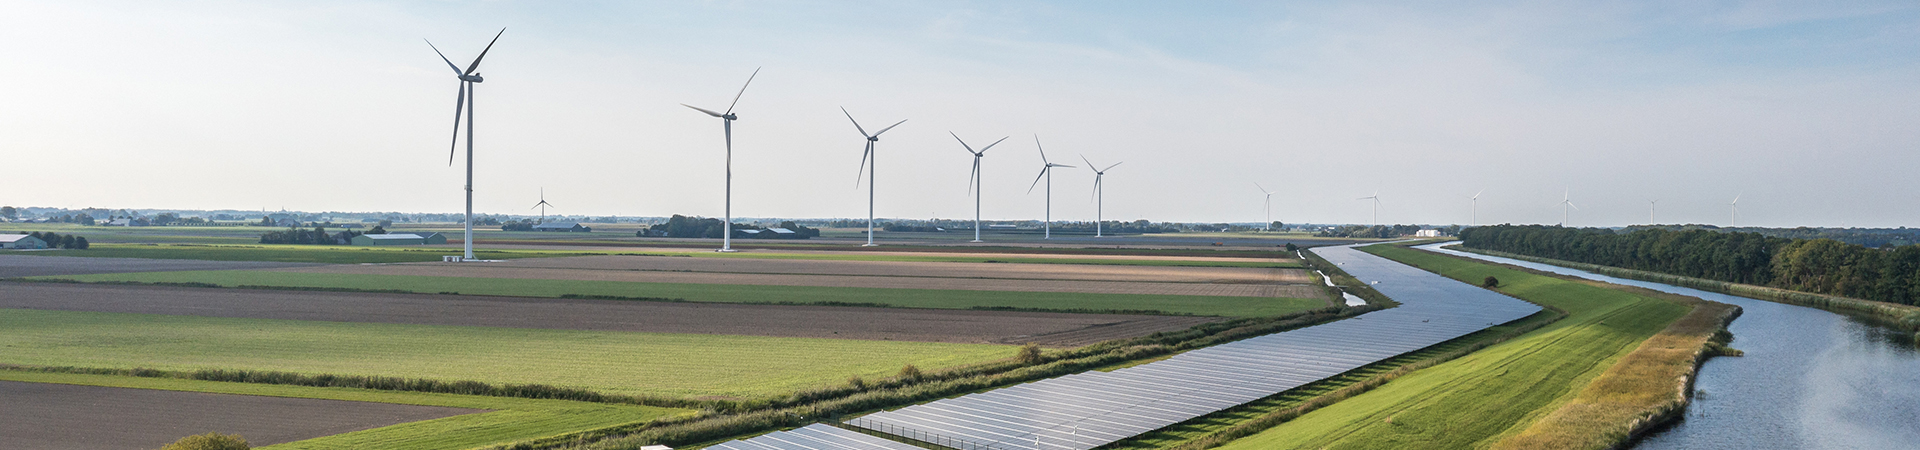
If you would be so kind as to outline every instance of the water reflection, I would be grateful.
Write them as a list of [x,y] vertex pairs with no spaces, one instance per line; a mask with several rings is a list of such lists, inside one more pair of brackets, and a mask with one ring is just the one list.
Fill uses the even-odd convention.
[[1763,301],[1650,282],[1620,279],[1561,267],[1445,250],[1436,251],[1613,283],[1641,287],[1741,306],[1743,313],[1728,329],[1736,336],[1732,346],[1744,351],[1746,356],[1714,358],[1703,365],[1695,385],[1696,397],[1680,421],[1650,435],[1635,446],[1640,449],[1920,449],[1920,354],[1912,334],[1868,320],[1810,308]]

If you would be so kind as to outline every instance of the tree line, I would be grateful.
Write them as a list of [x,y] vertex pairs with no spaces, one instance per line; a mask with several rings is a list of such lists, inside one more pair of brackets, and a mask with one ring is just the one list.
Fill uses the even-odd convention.
[[1653,228],[1624,232],[1602,229],[1502,225],[1470,228],[1459,233],[1464,246],[1548,258],[1854,298],[1911,305],[1920,304],[1920,246],[1871,248],[1830,239],[1791,239],[1746,232],[1722,232],[1699,229],[1680,231]]
[[353,237],[365,234],[385,234],[384,230],[378,227],[374,228],[371,233],[362,233],[350,230],[333,234],[329,234],[324,227],[316,227],[312,229],[290,228],[284,231],[267,232],[261,235],[259,243],[264,244],[295,244],[318,245],[349,245]]
[[[647,229],[636,232],[636,236],[643,237],[709,238],[721,238],[725,233],[726,227],[721,219],[682,216],[677,214],[670,217],[667,222],[653,225]],[[778,228],[783,228],[796,232],[789,238],[804,239],[820,236],[818,229],[801,226],[792,221],[783,221]],[[764,228],[753,225],[736,223],[731,226],[735,238],[776,238],[772,235],[764,235],[748,236],[743,230],[759,230]]]
[[86,249],[90,248],[90,244],[85,237],[73,235],[62,235],[52,232],[26,232],[25,234],[42,240],[47,243],[47,248],[78,249]]

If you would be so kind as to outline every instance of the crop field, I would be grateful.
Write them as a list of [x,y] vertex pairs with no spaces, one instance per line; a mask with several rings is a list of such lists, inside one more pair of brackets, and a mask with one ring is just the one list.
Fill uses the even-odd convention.
[[[633,405],[479,396],[219,382],[164,378],[29,372],[0,370],[0,380],[162,390],[385,403],[485,410],[491,411],[394,425],[257,448],[294,450],[302,449],[455,450],[638,422],[691,413],[686,410]],[[164,436],[163,444],[177,438],[181,436]]]
[[1501,280],[1500,292],[1567,311],[1569,316],[1533,332],[1449,362],[1409,374],[1376,390],[1336,403],[1253,436],[1237,440],[1223,448],[1236,449],[1297,448],[1485,448],[1514,435],[1569,400],[1623,356],[1691,310],[1689,306],[1631,293],[1392,246],[1371,246],[1364,250],[1461,280],[1478,281],[1489,275]]
[[1012,357],[1015,346],[997,345],[532,329],[248,319],[9,309],[0,315],[0,364],[193,370],[205,368],[267,370],[314,374],[366,375],[577,387],[609,393],[674,397],[760,398],[842,381],[854,376],[880,378],[894,373],[907,363],[930,369]]
[[233,271],[196,271],[60,276],[50,278],[88,282],[198,283],[228,287],[249,286],[362,290],[526,297],[599,296],[669,299],[677,301],[733,303],[778,303],[880,306],[951,309],[992,308],[1089,312],[1154,311],[1166,313],[1239,317],[1272,316],[1321,307],[1327,303],[1321,299],[994,291],[704,284],[409,276],[388,275],[303,273],[237,270]]
[[[615,247],[557,248],[553,246],[504,245],[496,246],[483,245],[476,249],[476,257],[483,259],[509,259],[612,254],[704,258],[828,260],[859,261],[1112,265],[1137,266],[1285,268],[1301,268],[1297,260],[1282,258],[1254,258],[1076,255],[910,253],[894,252],[750,250],[736,253],[719,253],[703,250]],[[226,243],[221,245],[174,243],[109,244],[95,243],[90,249],[23,252],[17,254],[33,256],[52,256],[290,262],[343,264],[439,261],[442,256],[462,255],[460,246],[365,247]]]
[[790,274],[965,278],[1071,280],[1154,282],[1215,283],[1279,283],[1310,284],[1318,281],[1300,269],[1072,264],[1049,264],[1037,265],[934,262],[792,259],[698,258],[619,255],[517,260],[468,267],[486,268],[530,268],[737,273],[752,274]]
[[[22,252],[16,255],[110,258],[135,258],[234,261],[253,261],[342,264],[416,262],[439,261],[443,256],[462,255],[462,249],[450,247],[366,247],[256,244],[251,245],[125,244],[95,244],[90,249]],[[484,259],[531,258],[582,255],[586,252],[559,252],[512,250],[476,251],[476,257]]]
[[[158,448],[178,437],[213,430],[243,435],[254,445],[276,444],[396,424],[488,411],[474,409],[278,397],[209,394],[47,383],[31,383],[0,380],[0,402],[9,406],[0,410],[0,436],[6,437],[8,447],[47,450],[113,448]],[[74,442],[69,434],[85,429],[86,442]]]

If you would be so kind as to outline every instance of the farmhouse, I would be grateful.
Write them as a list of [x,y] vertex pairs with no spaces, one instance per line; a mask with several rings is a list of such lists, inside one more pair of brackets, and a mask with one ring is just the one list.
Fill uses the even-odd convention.
[[365,234],[353,237],[351,241],[351,245],[362,246],[416,245],[437,244],[444,244],[447,240],[445,236],[439,233],[400,233],[378,234]]
[[566,222],[568,223],[555,222],[557,223],[545,223],[532,226],[534,231],[575,232],[591,232],[591,228],[583,226],[577,223]]
[[47,244],[44,240],[25,234],[0,234],[0,249],[43,249],[47,248]]

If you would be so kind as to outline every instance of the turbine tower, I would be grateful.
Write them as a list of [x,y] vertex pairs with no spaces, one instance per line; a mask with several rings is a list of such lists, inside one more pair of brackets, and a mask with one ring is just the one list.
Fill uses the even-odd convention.
[[[869,218],[867,230],[867,243],[863,245],[868,247],[875,246],[874,239],[874,198],[875,182],[878,174],[873,172],[877,166],[877,155],[874,150],[880,135],[889,130],[905,122],[905,119],[870,135],[856,122],[846,110],[842,107],[843,112],[866,140],[865,148],[861,165],[862,172],[869,175],[867,179],[869,187]],[[855,189],[857,189],[861,178],[857,173]]]
[[540,201],[533,207],[541,210],[541,219],[540,223],[544,223],[545,217],[546,217],[545,208],[554,206],[544,200],[544,188],[541,188],[541,192]]
[[1104,173],[1114,167],[1124,163],[1119,162],[1102,169],[1094,169],[1095,165],[1083,155],[1081,155],[1091,170],[1095,171],[1096,175],[1094,186],[1094,195],[1096,203],[1096,237],[1103,237],[1103,187],[1102,180]]
[[1373,213],[1372,226],[1378,226],[1377,214],[1380,201],[1378,197],[1378,192],[1376,191],[1374,195],[1370,196],[1357,198],[1357,200],[1373,200]]
[[1570,207],[1575,210],[1580,209],[1570,201],[1570,190],[1563,193],[1563,201],[1561,204],[1563,211],[1563,219],[1560,225],[1564,227],[1567,223],[1568,211],[1569,206]]
[[725,135],[726,154],[725,185],[725,219],[723,223],[723,248],[717,251],[722,252],[733,252],[730,246],[731,234],[731,162],[732,156],[731,133],[731,123],[738,118],[732,111],[739,99],[760,69],[756,69],[736,95],[726,112],[722,113],[709,110],[682,103],[682,105],[723,120],[723,128]]
[[1477,226],[1479,223],[1477,219],[1477,199],[1484,193],[1484,189],[1469,198],[1472,200],[1472,224]]
[[1730,225],[1729,228],[1733,228],[1737,227],[1737,218],[1738,212],[1737,203],[1739,199],[1743,194],[1739,194],[1729,205],[1731,209]]
[[1657,205],[1658,199],[1651,199],[1650,202],[1650,218],[1649,225],[1657,224]]
[[980,199],[984,182],[981,172],[981,159],[987,150],[1010,137],[1004,137],[976,151],[950,131],[950,135],[954,136],[973,157],[972,170],[969,180],[969,191],[976,197],[976,215],[974,227],[975,239],[971,241],[976,243],[983,242],[981,238],[980,211]]
[[1074,166],[1052,163],[1045,156],[1044,151],[1036,134],[1035,136],[1036,146],[1043,161],[1043,167],[1033,184],[1030,187],[1028,194],[1030,194],[1033,189],[1039,182],[1041,178],[1046,178],[1049,188],[1046,192],[1046,205],[1045,220],[1044,224],[1045,230],[1043,239],[1050,239],[1050,227],[1051,189],[1051,169],[1058,167],[1074,168]]
[[464,250],[463,260],[469,261],[476,260],[473,250],[473,150],[474,146],[475,84],[484,81],[477,70],[480,63],[493,44],[504,32],[504,27],[473,62],[463,71],[427,40],[428,45],[455,71],[460,84],[460,88],[456,103],[456,114],[452,142],[449,155],[449,165],[453,165],[453,158],[459,142],[460,122],[463,112],[467,121],[467,156],[465,194],[465,231],[463,240]]
[[1270,232],[1271,230],[1271,196],[1278,191],[1268,191],[1262,186],[1255,182],[1256,187],[1265,194],[1265,215],[1266,221],[1263,225],[1263,230]]

